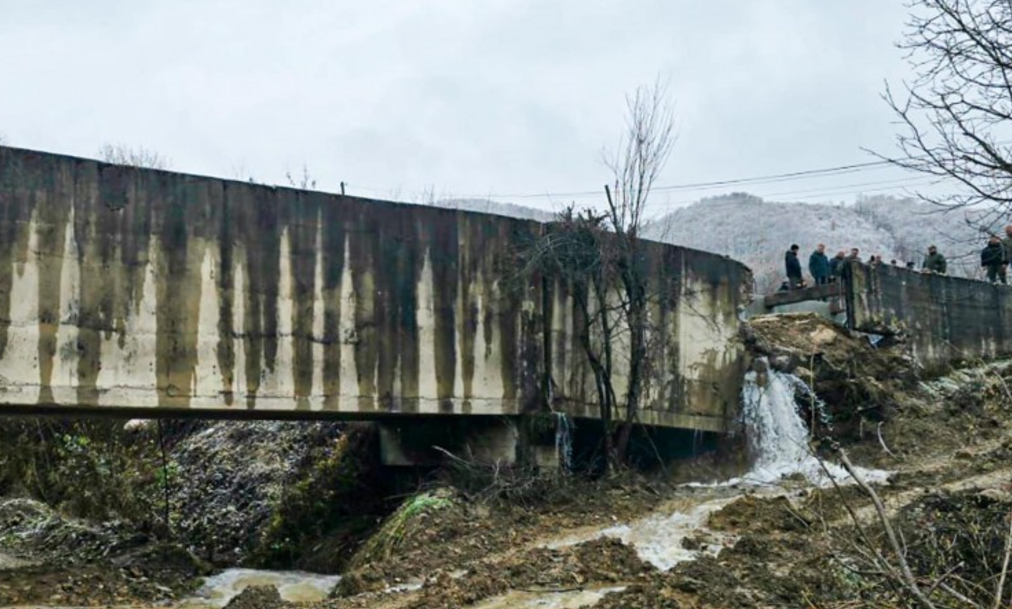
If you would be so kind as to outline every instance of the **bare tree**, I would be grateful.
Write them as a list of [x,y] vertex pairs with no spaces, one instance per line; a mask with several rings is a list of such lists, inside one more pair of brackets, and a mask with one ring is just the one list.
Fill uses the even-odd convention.
[[884,97],[899,118],[903,130],[896,136],[901,158],[888,159],[901,166],[959,185],[958,193],[945,196],[921,195],[926,200],[950,207],[981,207],[992,220],[1012,208],[1012,104],[1012,4],[1007,0],[910,0],[911,15],[900,48],[905,50],[917,77],[905,85],[905,94],[900,94],[887,87]]
[[[603,212],[571,206],[561,213],[543,237],[525,253],[523,269],[565,283],[572,295],[577,309],[574,330],[592,371],[604,434],[604,447],[609,465],[624,459],[649,377],[650,341],[664,333],[650,331],[650,305],[661,297],[652,292],[646,270],[646,257],[641,240],[650,193],[668,158],[675,140],[673,111],[664,85],[658,81],[653,87],[639,87],[627,100],[626,130],[615,152],[604,159],[613,174],[614,184],[605,186],[605,206]],[[620,371],[626,380],[621,395],[615,382]],[[624,412],[617,411],[624,404]]]
[[606,186],[608,218],[617,239],[615,264],[622,288],[621,309],[622,320],[629,334],[628,384],[625,397],[625,423],[620,430],[616,448],[620,456],[626,452],[633,423],[636,419],[644,389],[648,349],[648,285],[640,236],[642,232],[647,205],[653,186],[667,162],[676,139],[674,127],[674,114],[665,83],[658,79],[652,87],[640,86],[627,100],[626,131],[615,154],[606,161],[614,176],[614,193]]
[[301,174],[293,174],[290,170],[286,172],[285,177],[290,187],[302,190],[315,190],[317,186],[317,180],[310,172],[305,162],[302,167]]
[[156,152],[142,147],[131,147],[121,144],[105,144],[98,152],[99,158],[103,161],[111,164],[163,170],[168,169],[170,164],[167,158]]

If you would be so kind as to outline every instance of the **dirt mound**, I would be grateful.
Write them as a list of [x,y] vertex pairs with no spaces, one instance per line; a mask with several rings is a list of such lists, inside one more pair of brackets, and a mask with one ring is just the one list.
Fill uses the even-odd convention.
[[309,467],[315,450],[333,441],[341,432],[341,427],[333,423],[313,423],[274,421],[220,421],[209,424],[189,425],[180,422],[181,429],[169,428],[171,485],[174,530],[188,541],[192,550],[212,562],[222,565],[240,564],[262,542],[261,533],[268,528],[289,491],[298,481],[299,475]]
[[0,500],[0,550],[16,556],[29,556],[35,561],[43,561],[63,565],[87,562],[140,545],[146,540],[119,522],[96,524],[84,520],[66,517],[40,502],[29,499]]
[[670,573],[653,575],[644,582],[631,585],[621,591],[608,594],[596,605],[594,609],[637,609],[650,608],[663,609],[732,608],[757,606],[741,588],[741,583],[727,568],[712,557],[704,556],[689,563],[684,563]]
[[873,429],[877,422],[886,419],[898,408],[902,408],[902,394],[916,387],[918,369],[903,344],[891,343],[884,339],[851,332],[827,319],[808,312],[752,317],[743,331],[746,344],[755,355],[768,357],[773,369],[795,374],[811,387],[825,405],[825,413],[811,413],[812,404],[804,403],[799,404],[807,420],[820,423],[818,433],[851,443],[865,438],[865,427]]
[[225,609],[277,609],[286,605],[282,599],[278,590],[273,586],[251,586],[246,588],[225,605]]
[[63,605],[85,605],[100,601],[110,604],[171,599],[192,588],[195,577],[208,573],[207,567],[182,547],[149,539],[118,523],[97,524],[64,516],[39,502],[28,499],[0,500],[0,553],[15,558],[25,558],[29,566],[2,571],[0,575],[0,605],[36,603],[46,601]]
[[457,579],[443,571],[424,583],[420,597],[409,607],[413,609],[433,609],[465,606],[512,589],[565,589],[595,584],[612,584],[622,582],[643,581],[657,570],[640,559],[634,549],[613,538],[601,538],[570,547],[555,549],[539,548],[522,555],[513,555],[501,560],[486,560]]
[[594,609],[696,609],[700,607],[694,598],[669,585],[665,579],[659,578],[648,583],[631,585],[619,592],[608,593],[601,601],[594,605]]
[[734,532],[749,531],[753,532],[792,531],[807,529],[812,521],[811,517],[791,505],[790,501],[785,497],[762,498],[751,495],[737,499],[718,511],[710,515],[708,524],[713,530]]

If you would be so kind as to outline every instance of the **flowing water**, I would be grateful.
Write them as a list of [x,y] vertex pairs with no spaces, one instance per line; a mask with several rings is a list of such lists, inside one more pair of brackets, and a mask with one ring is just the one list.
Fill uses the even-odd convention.
[[559,460],[560,468],[564,471],[570,471],[572,467],[572,431],[574,427],[570,418],[567,413],[556,413],[556,424],[555,447]]
[[[851,481],[850,475],[841,466],[816,458],[809,445],[810,433],[799,413],[798,396],[811,400],[813,410],[821,414],[825,413],[824,406],[805,383],[796,376],[771,369],[763,357],[759,364],[764,371],[749,371],[745,377],[742,392],[742,410],[752,464],[751,470],[744,476],[724,483],[767,485],[776,483],[787,477],[801,476],[812,484],[821,485]],[[885,481],[890,472],[856,468],[857,473],[868,482],[880,483]]]
[[283,600],[294,602],[311,602],[323,600],[338,583],[341,577],[319,575],[301,572],[285,572],[263,571],[248,569],[230,569],[205,580],[194,596],[177,605],[177,609],[209,609],[222,607],[247,587],[269,585],[277,588]]
[[[769,369],[768,362],[760,361],[761,372],[751,371],[745,375],[742,393],[742,413],[752,465],[748,473],[743,476],[718,483],[685,485],[697,493],[675,501],[653,515],[632,523],[572,534],[551,543],[547,547],[561,547],[604,536],[616,537],[635,548],[641,558],[662,570],[668,570],[680,562],[691,560],[705,554],[715,555],[736,541],[735,537],[706,529],[706,523],[710,515],[742,495],[740,486],[750,487],[750,493],[773,497],[786,491],[777,486],[786,478],[800,478],[812,485],[845,484],[854,481],[843,467],[817,458],[809,447],[810,432],[799,412],[798,398],[809,400],[815,413],[824,417],[825,409],[812,390],[799,377]],[[867,482],[884,483],[890,472],[855,467],[856,472]],[[683,541],[691,537],[701,541],[690,549],[683,547]]]
[[[695,559],[704,554],[715,555],[722,549],[736,540],[732,535],[707,530],[705,525],[710,515],[740,496],[738,492],[720,492],[716,489],[709,492],[702,492],[669,503],[656,513],[631,523],[573,533],[548,543],[545,547],[554,548],[570,546],[601,537],[614,537],[633,547],[641,559],[664,571],[669,570],[678,563]],[[702,537],[702,543],[693,549],[684,548],[683,541],[690,537]]]

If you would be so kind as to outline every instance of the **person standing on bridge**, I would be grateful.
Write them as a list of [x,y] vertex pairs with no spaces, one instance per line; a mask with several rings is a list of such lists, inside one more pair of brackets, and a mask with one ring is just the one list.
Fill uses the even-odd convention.
[[785,264],[788,281],[791,288],[794,289],[802,287],[803,281],[802,268],[798,256],[799,246],[793,243],[785,254]]
[[1005,249],[1005,262],[1008,266],[1012,261],[1012,225],[1007,225],[1004,230],[1006,236],[1001,241]]
[[808,266],[810,274],[813,278],[815,285],[823,285],[828,283],[831,275],[830,262],[825,253],[826,245],[819,243],[810,256]]
[[839,250],[835,256],[829,261],[830,272],[831,276],[831,281],[835,282],[839,280],[842,275],[846,259],[846,252],[843,250]]
[[947,267],[947,262],[944,256],[940,253],[935,245],[931,245],[928,249],[928,253],[922,263],[922,270],[928,272],[946,275]]
[[993,284],[999,281],[1003,284],[1007,284],[1006,266],[1008,258],[1005,248],[1000,238],[996,235],[991,235],[986,246],[981,252],[981,266],[986,269],[988,281]]

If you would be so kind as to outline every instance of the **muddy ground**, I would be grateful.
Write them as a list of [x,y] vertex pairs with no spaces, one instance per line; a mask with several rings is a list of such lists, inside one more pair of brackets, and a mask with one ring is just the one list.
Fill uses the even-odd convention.
[[[869,496],[856,486],[816,489],[797,479],[775,489],[680,487],[686,479],[723,469],[710,455],[649,477],[625,472],[594,481],[560,478],[547,490],[516,501],[478,501],[448,489],[429,490],[406,501],[353,556],[346,557],[344,579],[330,599],[303,606],[315,609],[497,607],[528,606],[630,608],[818,607],[844,609],[909,606],[893,581],[871,574],[868,555],[896,563]],[[829,417],[806,412],[819,429],[812,445],[827,459],[836,459],[835,447],[842,443],[857,464],[894,471],[888,484],[877,488],[890,521],[902,538],[918,581],[936,596],[940,607],[956,606],[946,588],[964,596],[976,594],[982,607],[994,604],[984,593],[995,588],[1005,550],[1012,478],[1012,364],[974,365],[940,379],[921,379],[899,345],[877,350],[865,339],[803,315],[756,323],[748,340],[776,366],[807,380],[825,401]],[[46,606],[153,605],[185,594],[204,565],[191,556],[141,538],[126,529],[86,523],[61,524],[59,516],[30,505],[29,526],[4,525],[18,535],[0,535],[0,606],[13,604]],[[690,510],[729,494],[737,495],[678,543],[693,556],[665,572],[631,546],[616,539],[595,539],[595,535],[618,525]],[[231,609],[272,609],[288,605],[270,590],[257,590],[235,599]],[[49,519],[53,532],[78,527],[72,538],[38,536],[38,522]]]

